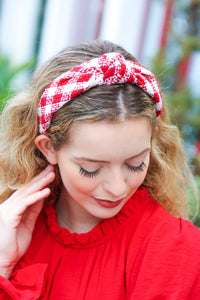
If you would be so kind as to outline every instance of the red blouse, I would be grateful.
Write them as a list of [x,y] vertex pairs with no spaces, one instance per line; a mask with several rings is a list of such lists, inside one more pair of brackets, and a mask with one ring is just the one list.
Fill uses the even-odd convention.
[[56,213],[52,203],[46,206],[37,221],[30,246],[23,258],[19,261],[12,275],[10,280],[0,276],[0,299],[33,300],[39,299],[52,300],[77,300],[81,299],[88,300],[121,300],[125,299],[136,300],[186,300],[200,300],[200,232],[195,226],[188,222],[174,217],[169,214],[158,204],[149,197],[146,190],[143,188],[134,194],[115,217],[102,221],[94,228],[90,232],[81,234],[71,233],[66,228],[60,228],[56,220]]

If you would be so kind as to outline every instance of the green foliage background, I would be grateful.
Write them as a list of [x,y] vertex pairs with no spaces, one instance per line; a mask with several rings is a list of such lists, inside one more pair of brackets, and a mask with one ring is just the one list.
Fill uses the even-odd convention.
[[17,77],[17,76],[21,75],[25,72],[29,74],[33,69],[34,68],[36,63],[35,59],[31,59],[31,60],[19,66],[14,66],[12,63],[10,58],[2,55],[0,55],[0,111],[2,110],[8,98],[15,94],[15,90],[16,90],[13,86],[13,82]]
[[[196,53],[200,53],[200,0],[191,0],[186,2],[181,2],[175,1],[174,9],[172,17],[172,22],[170,23],[168,44],[165,48],[161,48],[157,54],[151,62],[153,74],[155,74],[164,90],[164,96],[168,106],[172,123],[178,126],[189,161],[194,174],[197,187],[197,196],[200,200],[199,194],[200,190],[200,153],[193,157],[188,151],[187,147],[193,145],[200,140],[200,97],[196,97],[194,93],[190,87],[181,72],[180,66]],[[191,219],[200,228],[200,211],[192,191],[188,189],[188,197]],[[182,26],[177,26],[178,23],[184,25],[184,31],[178,32],[177,28]]]

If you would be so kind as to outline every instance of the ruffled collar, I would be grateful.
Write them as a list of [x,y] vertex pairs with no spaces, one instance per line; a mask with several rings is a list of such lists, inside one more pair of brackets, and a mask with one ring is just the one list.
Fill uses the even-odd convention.
[[59,226],[56,217],[56,211],[53,204],[55,201],[55,199],[51,199],[51,203],[48,203],[44,208],[45,213],[47,217],[47,222],[51,234],[56,241],[64,245],[69,247],[80,248],[85,248],[90,247],[103,242],[113,236],[116,232],[122,228],[130,221],[134,221],[134,216],[136,213],[139,203],[143,202],[144,196],[147,192],[143,186],[141,189],[137,190],[133,196],[127,201],[119,213],[115,216],[109,219],[103,220],[98,223],[92,230],[86,233],[82,233],[80,234],[76,233],[72,233],[67,229]]

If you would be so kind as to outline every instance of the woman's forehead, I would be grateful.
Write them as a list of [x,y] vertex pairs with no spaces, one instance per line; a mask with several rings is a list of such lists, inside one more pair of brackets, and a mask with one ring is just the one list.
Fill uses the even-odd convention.
[[[116,137],[123,133],[132,134],[136,136],[143,133],[148,132],[152,130],[152,127],[150,122],[147,118],[143,117],[134,117],[132,118],[123,120],[115,121],[108,121],[104,120],[98,121],[90,121],[84,120],[76,122],[71,126],[70,134],[71,138],[73,138],[87,132],[87,136],[95,138],[97,135],[103,137],[101,138],[106,138],[107,135],[116,135]],[[83,135],[86,137],[86,134]]]
[[115,156],[131,157],[140,153],[151,146],[151,136],[152,130],[150,122],[145,118],[140,117],[129,120],[122,121],[113,123],[104,121],[92,122],[78,122],[73,124],[70,133],[70,143],[65,147],[74,151],[74,155],[80,157],[80,156],[99,160],[103,160],[110,159]]

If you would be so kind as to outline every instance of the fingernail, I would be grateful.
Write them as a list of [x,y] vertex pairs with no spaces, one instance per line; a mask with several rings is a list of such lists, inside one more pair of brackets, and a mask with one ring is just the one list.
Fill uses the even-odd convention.
[[51,172],[49,172],[45,173],[44,178],[53,179],[54,178],[54,174],[52,170]]
[[51,165],[49,165],[45,168],[44,172],[45,170],[45,173],[48,173],[51,169]]

